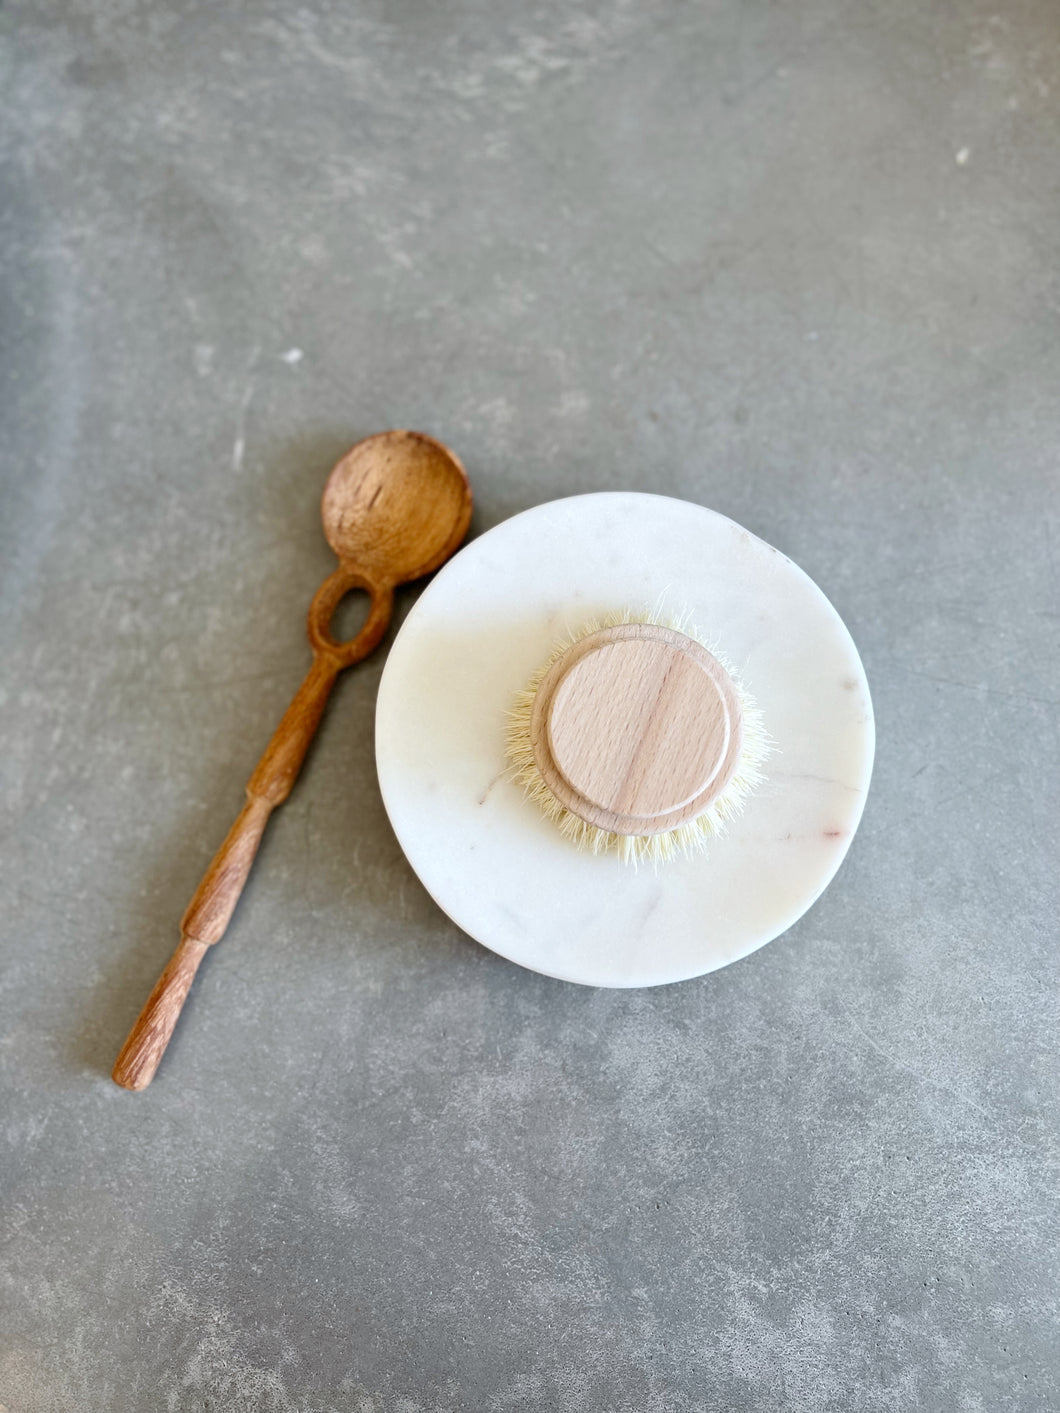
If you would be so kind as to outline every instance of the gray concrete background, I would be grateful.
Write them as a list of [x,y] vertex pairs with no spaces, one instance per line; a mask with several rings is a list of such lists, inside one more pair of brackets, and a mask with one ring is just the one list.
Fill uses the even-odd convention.
[[[1060,1406],[1055,1243],[1060,359],[1060,14],[1053,0],[754,3],[244,3],[37,0],[2,10],[2,848],[0,1403],[9,1413],[648,1410],[1054,1410]],[[316,501],[330,465],[356,438],[392,424],[428,429],[466,458],[477,496],[476,530],[551,496],[607,488],[653,489],[712,505],[787,552],[824,586],[860,643],[878,710],[878,768],[863,828],[833,888],[787,937],[719,975],[647,993],[592,992],[521,972],[460,936],[420,889],[388,828],[374,778],[371,728],[382,654],[342,682],[304,777],[272,828],[229,936],[208,960],[156,1085],[134,1098],[106,1078],[116,1050],[173,945],[182,908],[240,804],[244,781],[307,664],[303,611],[329,564]]]

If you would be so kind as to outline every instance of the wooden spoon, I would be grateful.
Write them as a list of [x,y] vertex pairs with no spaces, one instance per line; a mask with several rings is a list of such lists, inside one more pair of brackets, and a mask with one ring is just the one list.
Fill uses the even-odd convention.
[[[371,653],[384,635],[392,614],[394,587],[436,570],[460,544],[471,522],[472,496],[466,472],[456,455],[436,440],[414,431],[389,431],[359,442],[334,468],[324,490],[321,509],[325,535],[339,559],[339,567],[318,589],[308,613],[308,635],[314,654],[312,666],[247,784],[247,802],[209,867],[181,921],[182,938],[126,1040],[111,1075],[117,1084],[138,1091],[149,1085],[170,1038],[197,969],[208,947],[222,938],[244,886],[270,814],[289,795],[339,672]],[[330,618],[342,598],[351,589],[366,589],[371,595],[370,611],[362,629],[352,641],[337,643],[329,633]]]

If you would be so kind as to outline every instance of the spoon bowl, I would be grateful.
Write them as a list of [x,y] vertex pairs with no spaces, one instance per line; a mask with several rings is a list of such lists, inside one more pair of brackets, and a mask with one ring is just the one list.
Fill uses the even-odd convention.
[[348,562],[362,577],[394,585],[417,579],[439,567],[463,539],[471,519],[472,498],[467,475],[457,456],[437,440],[416,431],[387,431],[362,441],[337,463],[325,486],[321,507],[325,535],[340,561]]

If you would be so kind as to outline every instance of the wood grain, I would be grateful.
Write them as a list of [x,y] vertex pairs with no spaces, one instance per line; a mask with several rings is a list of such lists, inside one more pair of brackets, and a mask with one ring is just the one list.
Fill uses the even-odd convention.
[[738,696],[726,669],[701,644],[675,630],[652,624],[623,624],[593,633],[573,644],[550,669],[537,692],[531,718],[531,742],[537,766],[556,799],[586,822],[616,834],[648,836],[678,827],[704,811],[730,781],[739,763],[743,727]]
[[120,1085],[131,1090],[141,1090],[150,1083],[171,1036],[197,970],[210,944],[188,936],[182,939],[151,993],[119,1056],[112,1077]]
[[[325,534],[340,560],[339,567],[319,588],[309,609],[307,629],[314,656],[310,670],[265,750],[247,786],[247,801],[212,861],[181,921],[182,940],[133,1026],[115,1064],[111,1077],[122,1087],[140,1091],[150,1083],[167,1046],[196,971],[207,948],[222,938],[243,890],[271,812],[287,798],[298,775],[339,672],[371,653],[384,636],[392,613],[394,586],[432,571],[461,543],[470,523],[473,496],[460,459],[440,443],[418,432],[396,431],[365,439],[341,460],[329,478],[321,505]],[[365,589],[372,598],[368,616],[359,633],[350,642],[338,642],[330,634],[330,620],[342,597],[352,589]]]

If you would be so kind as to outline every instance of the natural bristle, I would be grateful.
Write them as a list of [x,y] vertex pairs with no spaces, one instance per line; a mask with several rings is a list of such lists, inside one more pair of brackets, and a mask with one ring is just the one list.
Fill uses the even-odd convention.
[[[675,622],[651,613],[624,612],[585,624],[580,632],[565,637],[523,690],[517,693],[507,717],[506,746],[513,779],[524,788],[526,795],[558,829],[561,835],[577,846],[594,854],[615,853],[626,863],[664,863],[680,854],[691,855],[703,850],[742,809],[747,798],[765,780],[761,769],[774,749],[760,712],[739,680],[738,674],[712,643],[707,642],[684,620]],[[739,701],[743,726],[743,738],[738,765],[731,779],[701,814],[675,828],[651,835],[618,834],[587,822],[559,801],[541,774],[532,747],[531,724],[537,691],[552,667],[574,644],[599,630],[626,624],[648,624],[671,629],[693,639],[713,655],[729,675]]]

